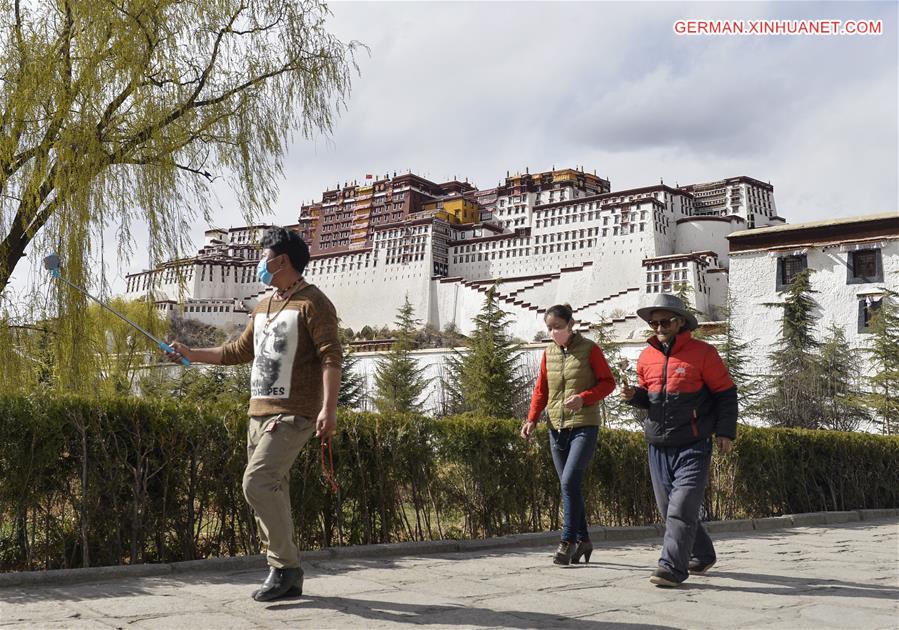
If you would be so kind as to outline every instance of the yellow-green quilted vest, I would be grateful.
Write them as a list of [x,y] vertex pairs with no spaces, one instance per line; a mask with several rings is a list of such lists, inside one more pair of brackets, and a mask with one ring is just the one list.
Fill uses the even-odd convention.
[[563,403],[569,396],[582,393],[596,385],[597,381],[590,363],[590,355],[595,343],[575,332],[564,352],[556,343],[551,343],[546,351],[546,361],[549,396],[546,410],[552,427],[556,430],[601,424],[598,404],[584,406],[577,411],[566,409]]

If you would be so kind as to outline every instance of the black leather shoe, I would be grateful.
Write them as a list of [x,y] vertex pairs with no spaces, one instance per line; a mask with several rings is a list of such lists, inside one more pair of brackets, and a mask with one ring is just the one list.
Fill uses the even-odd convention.
[[701,575],[705,573],[716,564],[716,559],[712,559],[711,561],[702,561],[695,559],[690,559],[688,566],[688,573],[695,575]]
[[571,558],[571,564],[579,564],[581,558],[583,555],[585,564],[589,563],[590,558],[592,554],[593,548],[592,542],[588,540],[578,541],[577,546]]
[[265,602],[284,597],[297,597],[302,595],[303,581],[303,572],[301,568],[279,568],[271,567],[268,575],[261,588],[253,593],[253,599],[260,602]]
[[681,579],[678,579],[674,574],[667,570],[660,567],[655,570],[650,578],[650,582],[658,586],[665,587],[675,587],[680,585],[685,580]]
[[576,546],[574,542],[564,541],[563,539],[560,543],[553,560],[554,564],[561,565],[569,565]]

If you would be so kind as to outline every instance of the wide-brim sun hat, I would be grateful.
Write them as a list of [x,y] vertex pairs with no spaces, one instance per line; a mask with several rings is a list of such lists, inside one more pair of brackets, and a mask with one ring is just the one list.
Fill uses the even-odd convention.
[[698,326],[698,322],[695,316],[687,310],[686,306],[682,300],[676,296],[671,294],[660,293],[654,295],[646,301],[644,305],[637,309],[636,314],[645,321],[650,322],[652,311],[662,310],[669,311],[680,317],[684,318],[686,323],[684,329],[690,331],[695,330]]

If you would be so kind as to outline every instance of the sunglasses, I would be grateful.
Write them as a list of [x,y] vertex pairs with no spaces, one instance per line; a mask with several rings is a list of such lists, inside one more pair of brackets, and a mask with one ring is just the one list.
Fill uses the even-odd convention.
[[668,319],[655,320],[651,320],[647,322],[651,328],[666,327],[670,326],[674,322],[680,318],[677,317],[666,318]]

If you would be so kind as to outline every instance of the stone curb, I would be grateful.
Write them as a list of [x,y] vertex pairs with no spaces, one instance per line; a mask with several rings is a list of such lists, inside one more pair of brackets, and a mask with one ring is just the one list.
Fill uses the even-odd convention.
[[[42,571],[0,573],[0,588],[36,585],[56,585],[215,571],[231,573],[266,568],[267,564],[263,554],[155,564],[125,565]],[[304,563],[330,559],[365,559],[470,552],[553,545],[559,540],[559,531],[507,535],[488,539],[424,541],[339,547],[306,552],[301,555]],[[755,531],[767,531],[795,527],[848,523],[887,518],[899,517],[899,509],[867,509],[863,510],[807,513],[764,518],[705,522],[704,526],[711,533],[725,533]],[[595,541],[638,541],[661,537],[664,533],[664,525],[658,524],[647,526],[621,527],[590,527],[591,539]]]

